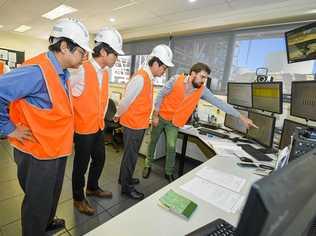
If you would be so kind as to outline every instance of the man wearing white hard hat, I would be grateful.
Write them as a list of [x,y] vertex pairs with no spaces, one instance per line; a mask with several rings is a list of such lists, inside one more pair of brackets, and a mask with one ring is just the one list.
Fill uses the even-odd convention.
[[107,109],[109,96],[108,88],[109,82],[109,78],[108,69],[114,65],[117,59],[118,54],[123,55],[122,44],[122,38],[119,32],[113,28],[106,27],[97,32],[95,39],[95,46],[93,50],[92,57],[89,61],[84,62],[82,66],[77,71],[73,72],[70,79],[72,90],[75,119],[75,152],[72,177],[72,184],[74,205],[82,214],[93,215],[97,209],[90,205],[85,196],[84,190],[85,184],[85,175],[91,159],[86,189],[86,195],[102,198],[111,198],[113,194],[109,191],[103,190],[99,187],[98,181],[103,169],[105,163],[104,126],[104,117]]
[[201,63],[196,63],[191,67],[189,75],[179,74],[172,77],[160,91],[156,99],[155,104],[152,121],[151,141],[148,147],[148,154],[145,163],[145,167],[143,171],[143,178],[148,178],[150,174],[156,144],[162,132],[165,131],[166,137],[166,151],[165,174],[165,178],[171,183],[174,179],[174,172],[176,149],[176,144],[179,128],[183,127],[186,123],[199,102],[201,98],[229,114],[241,119],[246,127],[255,126],[248,118],[243,116],[235,109],[230,105],[221,100],[212,94],[212,92],[204,86],[205,83],[211,71],[207,64]]
[[[21,211],[22,235],[27,236],[37,236],[44,235],[47,231],[59,229],[65,226],[65,220],[55,218],[56,210],[62,187],[66,163],[66,157],[72,153],[72,148],[74,129],[74,118],[70,92],[68,82],[69,75],[68,68],[78,68],[87,55],[87,51],[91,51],[88,45],[89,35],[85,27],[78,20],[70,19],[62,19],[55,24],[49,38],[49,51],[34,57],[26,61],[23,66],[3,75],[0,80],[0,129],[1,135],[6,135],[13,148],[14,158],[17,165],[17,171],[19,183],[25,194]],[[10,104],[9,114],[8,109]]]
[[163,75],[168,67],[174,66],[172,59],[173,55],[171,49],[165,45],[158,45],[153,50],[149,57],[149,60],[146,66],[137,71],[128,84],[123,98],[118,106],[117,113],[114,118],[114,122],[120,120],[120,124],[124,127],[123,137],[124,147],[124,152],[121,164],[119,179],[121,186],[122,193],[133,199],[140,199],[144,198],[144,194],[136,190],[135,185],[139,183],[139,179],[133,177],[133,175],[138,156],[138,152],[144,135],[145,130],[149,127],[149,119],[152,111],[153,99],[153,77],[158,76],[158,77]]

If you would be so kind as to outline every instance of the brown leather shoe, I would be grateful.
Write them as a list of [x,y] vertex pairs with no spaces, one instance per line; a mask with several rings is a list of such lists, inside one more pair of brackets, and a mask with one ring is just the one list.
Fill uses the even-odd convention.
[[74,207],[78,209],[79,211],[80,212],[87,215],[91,216],[92,215],[96,212],[96,209],[90,206],[90,205],[87,200],[79,201],[74,200]]
[[98,189],[94,191],[87,189],[86,190],[86,195],[89,196],[93,196],[101,198],[112,198],[112,192],[104,190],[103,190],[100,188],[98,188]]

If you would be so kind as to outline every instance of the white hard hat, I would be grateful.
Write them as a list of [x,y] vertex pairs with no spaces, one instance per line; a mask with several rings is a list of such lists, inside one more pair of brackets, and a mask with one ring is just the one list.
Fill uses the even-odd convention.
[[122,49],[123,44],[121,35],[120,34],[115,28],[111,27],[104,27],[98,32],[97,33],[95,39],[96,43],[100,43],[102,42],[107,44],[116,52],[121,55],[124,55],[124,51]]
[[86,28],[79,20],[68,18],[63,18],[58,21],[53,27],[52,31],[49,35],[56,38],[64,37],[70,39],[84,49],[89,52],[93,52],[89,46],[89,34]]
[[160,59],[165,65],[169,67],[173,67],[175,65],[172,62],[173,55],[172,51],[169,46],[162,44],[155,46],[150,55],[152,57],[156,57]]

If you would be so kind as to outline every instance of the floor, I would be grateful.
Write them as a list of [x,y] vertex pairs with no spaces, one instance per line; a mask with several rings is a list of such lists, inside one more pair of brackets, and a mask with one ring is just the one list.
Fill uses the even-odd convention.
[[[138,202],[138,201],[130,199],[120,194],[120,186],[117,182],[122,153],[122,149],[114,150],[111,145],[106,145],[106,152],[107,157],[105,167],[99,182],[100,187],[113,192],[113,199],[99,199],[92,197],[88,197],[88,201],[97,209],[97,213],[93,216],[87,216],[79,213],[73,206],[71,184],[71,175],[72,171],[73,157],[69,157],[67,164],[62,192],[57,211],[57,217],[62,218],[66,220],[66,228],[57,232],[54,232],[48,235],[61,235],[65,236],[72,235],[82,235],[102,224]],[[16,171],[16,165],[12,157],[12,150],[9,144],[4,140],[0,140],[0,236],[16,236],[21,235],[21,218],[20,213],[21,203],[24,195],[18,183]],[[146,198],[147,197],[169,183],[163,177],[163,172],[164,160],[162,159],[156,161],[149,179],[142,179],[141,174],[144,164],[144,158],[140,155],[136,168],[134,177],[140,178],[141,182],[136,188],[144,193]],[[195,162],[189,161],[185,163],[185,172],[189,171],[199,164]]]

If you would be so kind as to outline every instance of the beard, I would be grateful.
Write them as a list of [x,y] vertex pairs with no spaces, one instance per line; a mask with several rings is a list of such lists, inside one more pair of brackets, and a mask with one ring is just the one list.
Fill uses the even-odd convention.
[[192,81],[192,86],[195,88],[200,88],[203,84],[204,83],[199,83],[195,82],[195,80]]

